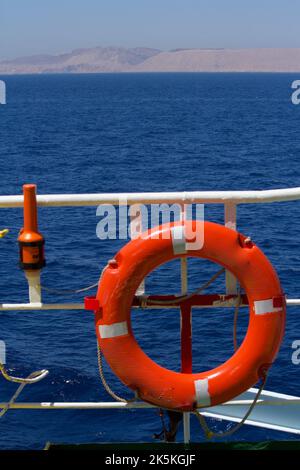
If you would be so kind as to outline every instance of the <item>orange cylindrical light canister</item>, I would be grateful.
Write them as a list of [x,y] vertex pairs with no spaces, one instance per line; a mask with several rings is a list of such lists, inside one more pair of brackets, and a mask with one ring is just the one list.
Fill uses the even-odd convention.
[[21,230],[18,238],[20,254],[20,266],[26,270],[37,270],[45,266],[44,249],[44,239],[38,230],[37,210],[36,189],[36,185],[32,184],[26,184],[23,186],[24,202],[24,226]]

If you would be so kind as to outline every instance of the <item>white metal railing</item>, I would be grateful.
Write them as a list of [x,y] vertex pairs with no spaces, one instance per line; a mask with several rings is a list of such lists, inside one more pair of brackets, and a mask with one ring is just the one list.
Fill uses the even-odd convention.
[[[181,205],[198,203],[217,204],[223,204],[225,209],[224,213],[225,225],[236,230],[236,208],[238,204],[279,202],[300,200],[300,187],[295,188],[265,190],[263,191],[206,191],[150,193],[78,194],[65,194],[37,195],[37,206],[46,207],[97,206],[101,204],[123,205],[144,204],[160,204],[165,203],[172,204],[177,203]],[[20,403],[13,402],[9,403],[0,403],[0,409],[100,409],[153,408],[153,406],[143,402],[130,402],[126,403],[114,402],[85,402],[67,403],[63,402]],[[84,303],[65,303],[43,304],[41,296],[41,292],[35,288],[36,279],[28,279],[30,303],[0,303],[0,311],[7,310],[80,310],[84,309]],[[236,408],[250,404],[254,399],[244,400],[238,398],[217,407],[207,409],[203,414],[210,416],[232,421],[237,421],[237,416],[231,411],[228,416],[223,410],[232,406]],[[273,397],[274,401],[269,402],[265,399],[259,401],[257,405],[268,405],[272,406],[280,404],[300,406],[300,398],[265,391],[266,398]],[[247,420],[248,424],[286,431],[300,433],[300,425],[296,428],[259,419],[254,420]],[[14,208],[23,207],[23,195],[13,195],[11,196],[0,196],[0,208]],[[226,272],[226,294],[236,295],[236,281],[232,274]],[[187,292],[187,263],[184,259],[181,265],[181,287],[182,293]],[[189,413],[184,413],[184,442],[190,442],[190,428]],[[287,305],[300,306],[300,298],[295,299],[287,299]],[[232,301],[222,302],[222,307],[232,307]],[[250,389],[247,393],[254,393],[255,389]],[[217,304],[209,307],[220,307]],[[145,286],[141,286],[142,294]],[[214,408],[218,409],[214,413]]]
[[[235,204],[256,203],[263,203],[291,201],[300,199],[300,187],[295,188],[248,191],[200,191],[178,192],[158,192],[136,193],[123,193],[75,194],[63,194],[37,195],[37,201],[39,206],[96,206],[100,204],[127,205],[139,204],[180,203],[192,204],[193,203],[214,203],[222,204],[231,203]],[[19,207],[23,206],[23,195],[14,195],[12,196],[0,196],[0,207],[4,208]]]
[[[85,308],[83,303],[50,303],[50,304],[39,302],[41,303],[4,303],[0,304],[0,311],[18,311],[57,310],[82,310]],[[198,306],[196,305],[192,308],[232,308],[233,304],[231,300],[227,302],[222,302],[222,305],[218,304],[205,306],[204,305]],[[289,306],[300,306],[300,299],[287,299],[286,303]],[[173,305],[165,305],[163,309],[178,309],[181,307],[175,304]],[[143,307],[146,308],[156,309],[160,309],[163,307],[160,305],[151,305],[151,307]],[[133,308],[139,308],[139,306],[133,306]]]
[[[167,203],[172,204],[177,203],[183,206],[183,204],[206,203],[224,204],[224,211],[225,225],[232,229],[236,229],[236,207],[238,204],[253,203],[265,203],[291,201],[300,199],[300,187],[295,188],[248,191],[206,191],[151,193],[113,193],[109,194],[105,193],[93,194],[61,194],[37,195],[37,204],[41,207],[97,206],[101,204],[126,205],[141,204],[154,204]],[[41,294],[37,295],[30,295],[31,302],[27,303],[6,303],[0,304],[0,311],[7,310],[57,310],[61,309],[70,310],[76,310],[85,308],[82,303],[68,303],[46,304],[42,304]],[[0,196],[0,208],[12,208],[23,207],[23,195],[13,195],[9,196]],[[236,281],[232,273],[226,272],[226,294],[236,294]],[[182,282],[182,286],[187,287],[187,269],[185,261],[181,264]],[[294,299],[287,299],[287,305],[291,305],[296,306],[300,305],[300,298]],[[221,307],[232,307],[232,302],[224,302]],[[31,292],[32,290],[29,282],[29,288]]]

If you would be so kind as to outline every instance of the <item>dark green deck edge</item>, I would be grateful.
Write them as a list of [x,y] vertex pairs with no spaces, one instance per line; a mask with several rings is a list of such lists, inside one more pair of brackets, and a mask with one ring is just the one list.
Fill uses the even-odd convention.
[[265,451],[272,450],[285,450],[289,451],[293,450],[298,451],[300,450],[300,441],[265,441],[261,442],[239,442],[217,443],[191,443],[187,445],[183,444],[157,443],[104,443],[76,444],[65,444],[47,443],[44,450],[55,451],[63,451],[67,450],[78,451],[92,450],[95,451],[133,451],[156,452],[166,451],[171,453],[175,451],[185,451],[189,452],[194,451],[213,451],[252,450],[256,451],[261,450]]

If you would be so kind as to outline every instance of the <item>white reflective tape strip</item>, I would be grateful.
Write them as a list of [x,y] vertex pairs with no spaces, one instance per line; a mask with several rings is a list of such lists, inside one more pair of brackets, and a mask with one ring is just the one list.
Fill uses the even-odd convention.
[[186,244],[186,240],[183,226],[176,226],[171,228],[171,234],[172,238],[173,250],[174,255],[183,254],[187,252]]
[[99,328],[100,337],[103,339],[116,337],[128,334],[128,330],[127,323],[126,321],[122,322],[116,323],[109,325],[100,325]]
[[210,396],[208,389],[208,379],[197,380],[194,382],[195,386],[195,395],[197,403],[197,406],[209,406],[211,405],[211,401]]
[[272,313],[279,312],[283,309],[279,307],[274,308],[273,303],[273,299],[268,299],[266,300],[254,301],[254,311],[256,315],[262,315],[268,313]]

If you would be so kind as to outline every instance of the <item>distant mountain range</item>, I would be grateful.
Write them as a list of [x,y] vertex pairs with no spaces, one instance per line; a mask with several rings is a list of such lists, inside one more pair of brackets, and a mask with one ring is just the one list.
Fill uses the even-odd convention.
[[68,53],[57,55],[39,55],[14,59],[0,62],[0,74],[73,73],[136,72],[300,72],[300,48],[262,48],[240,49],[178,49],[165,52],[160,50],[140,47],[134,48],[110,47],[97,47],[86,49],[78,49]]

